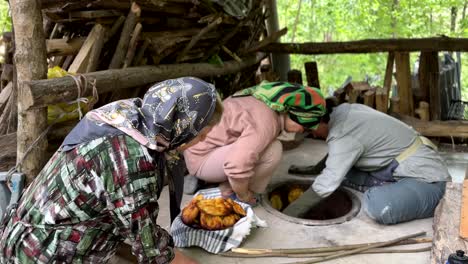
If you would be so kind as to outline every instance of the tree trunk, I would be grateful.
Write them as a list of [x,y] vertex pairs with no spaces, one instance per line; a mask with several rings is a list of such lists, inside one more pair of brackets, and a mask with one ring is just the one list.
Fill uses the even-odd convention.
[[456,29],[457,13],[457,7],[453,6],[455,7],[451,7],[451,24],[450,31],[453,35],[454,34]]
[[38,174],[45,162],[44,158],[44,154],[47,148],[47,140],[43,139],[37,142],[37,146],[33,146],[29,154],[25,152],[46,128],[47,124],[47,108],[42,108],[27,110],[25,98],[28,98],[28,94],[30,89],[29,82],[35,80],[46,79],[47,65],[46,47],[40,2],[37,0],[10,0],[12,19],[15,35],[15,62],[17,77],[18,101],[18,137],[17,158],[19,162],[25,156],[23,162],[19,167],[22,172],[26,174],[28,182],[32,181],[34,177]]
[[291,42],[294,42],[296,32],[297,28],[297,25],[299,21],[299,18],[301,10],[302,0],[299,0],[298,5],[298,9],[296,15],[294,24],[292,34]]
[[259,49],[259,51],[280,53],[299,54],[330,54],[353,53],[365,53],[386,52],[395,51],[393,52],[436,51],[468,51],[468,38],[459,38],[439,37],[439,38],[399,39],[369,39],[356,41],[340,42],[317,42],[295,43],[272,43]]
[[[156,66],[131,67],[124,69],[99,71],[97,72],[82,74],[89,81],[96,81],[97,92],[102,93],[146,85],[166,79],[187,76],[206,77],[236,73],[247,67],[257,64],[265,57],[265,54],[259,53],[253,57],[243,58],[241,63],[234,61],[224,62],[223,66],[218,66],[207,63],[181,64],[173,64]],[[60,78],[32,81],[30,85],[29,96],[25,97],[28,102],[28,106],[34,108],[43,107],[50,104],[55,104],[60,102],[76,100],[78,93],[77,88],[73,78],[67,76]],[[89,89],[81,94],[81,96],[90,96],[93,90]]]

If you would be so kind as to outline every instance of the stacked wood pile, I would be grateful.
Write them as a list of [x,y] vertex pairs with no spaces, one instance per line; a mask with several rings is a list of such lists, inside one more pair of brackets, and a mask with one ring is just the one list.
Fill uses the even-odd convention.
[[[228,96],[240,88],[255,84],[255,76],[259,63],[266,55],[255,52],[260,48],[276,40],[286,33],[286,29],[267,35],[265,21],[269,12],[263,0],[240,0],[234,4],[245,8],[235,14],[220,4],[225,1],[207,0],[194,1],[190,0],[105,0],[40,0],[42,11],[49,69],[57,66],[74,76],[85,77],[82,86],[94,86],[100,100],[94,103],[95,108],[119,99],[142,96],[150,85],[165,79],[188,75],[202,77],[215,85],[223,96]],[[7,32],[3,37],[3,42],[7,47],[6,59],[0,67],[1,73],[0,108],[0,135],[15,132],[17,125],[17,93],[14,80],[13,49],[13,35]],[[68,76],[51,80],[34,81],[31,85],[31,92],[21,97],[31,95],[31,108],[45,107],[62,102],[69,102],[85,96],[93,96],[91,89],[80,90],[76,81]],[[48,136],[50,141],[54,139],[59,143],[76,123],[78,119],[54,125]]]

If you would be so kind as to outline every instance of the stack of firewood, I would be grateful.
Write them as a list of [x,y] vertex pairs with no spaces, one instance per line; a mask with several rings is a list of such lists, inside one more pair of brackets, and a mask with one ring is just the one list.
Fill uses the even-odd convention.
[[[73,0],[63,1],[41,0],[49,68],[59,67],[71,74],[83,74],[112,69],[122,69],[140,66],[181,65],[187,63],[207,63],[222,65],[229,61],[242,63],[243,59],[252,55],[261,47],[276,40],[286,33],[285,29],[267,36],[265,22],[268,12],[263,0],[240,0],[234,4],[242,3],[242,15],[235,15],[219,3],[224,1],[208,0],[137,0],[133,1],[123,0]],[[11,122],[16,123],[16,110],[6,110],[10,101],[16,101],[16,95],[10,96],[15,89],[11,89],[11,85],[7,85],[12,79],[13,66],[10,59],[3,64],[2,91],[0,95],[0,112],[2,120],[0,127],[0,135],[11,131],[6,124]],[[255,83],[255,74],[258,64],[232,74],[207,78],[215,84],[222,95],[227,96],[239,89]],[[136,85],[134,89],[108,90],[99,96],[99,101],[95,107],[120,99],[142,96],[149,85],[141,86]],[[12,42],[12,35],[8,34],[7,39]]]

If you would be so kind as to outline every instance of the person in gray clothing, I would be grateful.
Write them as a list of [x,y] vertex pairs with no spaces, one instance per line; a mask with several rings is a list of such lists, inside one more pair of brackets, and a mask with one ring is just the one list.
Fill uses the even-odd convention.
[[[385,224],[394,224],[433,216],[435,209],[445,190],[445,183],[450,177],[446,164],[437,151],[435,146],[426,138],[422,137],[413,129],[399,120],[361,104],[351,104],[345,103],[334,108],[328,107],[330,113],[322,119],[320,126],[314,133],[316,137],[326,138],[329,151],[325,163],[325,167],[316,178],[310,188],[298,199],[289,205],[283,212],[291,216],[300,217],[326,197],[333,193],[342,184],[364,192],[364,208],[367,214],[378,223]],[[292,165],[290,169],[292,173],[305,173],[310,172],[311,167],[300,167]]]

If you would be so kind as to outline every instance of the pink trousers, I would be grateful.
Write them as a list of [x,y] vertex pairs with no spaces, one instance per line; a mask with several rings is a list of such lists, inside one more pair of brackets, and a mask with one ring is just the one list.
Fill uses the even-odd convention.
[[[282,145],[280,141],[274,140],[260,156],[260,158],[254,169],[254,176],[249,179],[249,188],[252,192],[259,193],[263,193],[269,183],[273,173],[280,163],[282,155]],[[218,183],[229,181],[228,177],[225,175],[223,166],[225,158],[229,155],[232,145],[229,145],[220,147],[211,152],[206,158],[205,161],[196,173],[196,177],[207,182]]]

